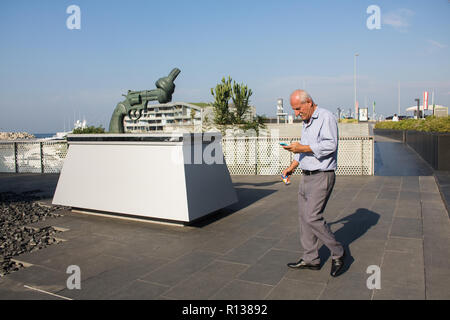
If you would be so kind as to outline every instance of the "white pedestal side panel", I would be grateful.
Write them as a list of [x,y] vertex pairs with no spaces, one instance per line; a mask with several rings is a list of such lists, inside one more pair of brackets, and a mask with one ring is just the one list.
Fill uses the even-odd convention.
[[[237,199],[226,164],[192,164],[189,160],[173,161],[174,155],[184,157],[194,146],[185,142],[161,143],[138,142],[90,141],[85,143],[81,141],[73,142],[69,140],[69,148],[53,199],[53,204],[63,205],[83,209],[176,221],[189,222],[234,203]],[[217,151],[223,156],[222,151],[219,147]]]

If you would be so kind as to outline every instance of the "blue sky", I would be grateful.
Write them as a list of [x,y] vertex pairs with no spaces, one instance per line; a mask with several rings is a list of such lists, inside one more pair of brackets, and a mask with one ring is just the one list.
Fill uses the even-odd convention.
[[[435,91],[435,102],[450,107],[450,2],[446,0],[418,1],[298,1],[255,1],[251,0],[231,1],[196,0],[186,1],[92,1],[40,1],[2,0],[0,4],[0,131],[26,131],[34,133],[56,132],[73,125],[74,119],[85,117],[90,125],[102,125],[107,129],[113,109],[128,89],[136,90],[153,89],[157,79],[168,74],[173,67],[181,68],[172,101],[212,102],[211,90],[225,75],[248,85],[254,93],[251,100],[258,114],[275,115],[277,98],[284,98],[286,110],[290,111],[289,96],[292,91],[305,86],[319,106],[336,112],[337,106],[347,110],[353,107],[354,92],[353,88],[354,54],[359,53],[357,60],[357,87],[359,105],[364,106],[366,100],[369,107],[376,101],[376,112],[387,116],[397,112],[399,81],[401,90],[401,109],[414,105],[414,99],[422,96],[424,90]],[[81,30],[70,30],[66,27],[67,7],[74,4],[81,8]],[[381,11],[381,30],[369,30],[365,23],[370,15],[365,11],[369,5],[378,5]]]

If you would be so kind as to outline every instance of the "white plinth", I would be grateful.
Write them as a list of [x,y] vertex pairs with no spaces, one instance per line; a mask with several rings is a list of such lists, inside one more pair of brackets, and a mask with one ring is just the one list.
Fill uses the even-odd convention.
[[175,222],[190,222],[236,202],[237,198],[222,152],[220,133],[203,134],[172,134],[168,135],[154,134],[116,134],[68,135],[69,149],[61,172],[53,200],[53,204],[68,206],[79,209],[174,221]]

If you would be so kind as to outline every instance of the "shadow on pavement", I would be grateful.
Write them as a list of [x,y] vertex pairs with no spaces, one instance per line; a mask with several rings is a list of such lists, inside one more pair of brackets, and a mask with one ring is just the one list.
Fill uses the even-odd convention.
[[31,202],[41,200],[47,198],[42,196],[42,191],[38,189],[36,190],[31,190],[18,193],[8,191],[6,192],[0,192],[0,203],[5,204],[11,204],[19,202]]
[[[342,243],[346,252],[345,263],[343,268],[341,274],[346,272],[350,268],[351,264],[355,261],[351,254],[349,245],[366,233],[367,231],[378,223],[380,216],[379,214],[364,208],[359,208],[353,213],[334,222],[328,223],[328,225],[339,224],[344,224],[341,228],[334,233],[336,240]],[[319,250],[320,259],[322,264],[330,258],[330,252],[324,244]]]
[[437,182],[436,180],[438,186],[449,216],[450,219],[450,171],[435,171],[435,176],[437,180]]
[[376,141],[374,145],[374,175],[379,176],[429,176],[433,175],[433,170],[426,162],[417,155],[417,153],[408,146],[400,142],[394,142]]
[[281,175],[279,180],[270,181],[266,182],[251,183],[247,182],[235,183],[233,185],[234,187],[245,186],[243,185],[259,187],[270,186],[283,183],[282,179],[281,181]]
[[20,195],[22,194],[35,196],[41,199],[52,199],[54,194],[59,177],[59,174],[51,174],[47,173],[43,174],[27,173],[0,173],[0,193],[7,194],[7,193]]
[[264,189],[238,188],[235,188],[238,198],[238,202],[227,207],[212,213],[194,222],[188,226],[195,227],[203,227],[209,224],[213,223],[234,213],[249,206],[254,203],[272,194],[279,190]]

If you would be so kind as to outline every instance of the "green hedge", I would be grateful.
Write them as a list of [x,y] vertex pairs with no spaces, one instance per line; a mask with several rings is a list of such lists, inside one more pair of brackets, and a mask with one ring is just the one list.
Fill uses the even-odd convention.
[[339,119],[339,123],[359,123],[358,120],[359,119]]
[[427,132],[450,132],[450,116],[444,117],[431,117],[433,116],[422,119],[410,119],[402,120],[397,122],[391,121],[385,121],[376,123],[375,128],[378,129],[408,130],[422,131]]
[[105,133],[105,129],[101,126],[97,127],[93,126],[89,126],[83,129],[81,128],[74,129],[72,133],[75,134],[90,134],[101,133]]

